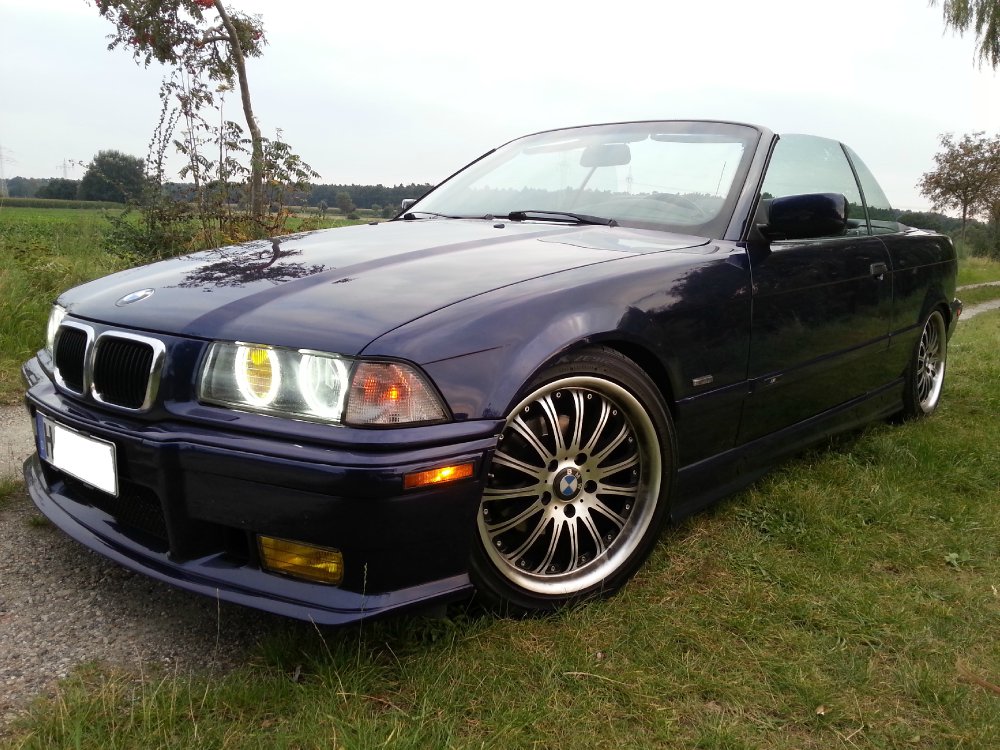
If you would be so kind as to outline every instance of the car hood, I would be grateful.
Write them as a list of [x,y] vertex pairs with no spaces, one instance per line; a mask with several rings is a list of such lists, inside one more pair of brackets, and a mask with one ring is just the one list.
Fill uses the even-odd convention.
[[118,326],[211,339],[235,340],[355,354],[378,336],[419,317],[474,296],[515,283],[587,265],[611,262],[624,256],[698,246],[708,242],[702,238],[623,228],[457,220],[401,221],[306,233],[206,251],[122,272],[76,287],[59,299],[73,316]]

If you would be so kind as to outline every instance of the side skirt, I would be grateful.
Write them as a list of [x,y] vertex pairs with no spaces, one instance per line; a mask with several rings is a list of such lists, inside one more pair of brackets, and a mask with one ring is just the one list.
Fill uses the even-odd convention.
[[881,419],[886,419],[899,412],[902,403],[903,379],[899,378],[888,385],[796,424],[680,469],[678,473],[676,498],[671,508],[670,521],[676,522],[753,483],[783,459],[801,452],[809,446],[839,433],[851,430]]

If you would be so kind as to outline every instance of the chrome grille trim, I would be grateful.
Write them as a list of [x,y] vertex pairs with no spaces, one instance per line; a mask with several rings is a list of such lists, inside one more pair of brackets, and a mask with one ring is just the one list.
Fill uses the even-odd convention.
[[[89,363],[91,396],[99,403],[132,412],[147,411],[154,403],[158,390],[166,349],[162,341],[144,336],[118,331],[108,331],[100,334],[94,343]],[[134,347],[131,353],[126,353],[127,361],[121,361],[120,354],[125,350],[120,350],[115,369],[124,371],[119,374],[125,379],[142,377],[143,382],[134,381],[114,384],[103,382],[108,377],[101,374],[103,367],[109,364],[107,357],[112,355],[101,356],[105,350],[111,351],[113,341],[123,341],[148,347],[148,355]],[[138,405],[132,405],[134,399],[123,404],[122,388],[133,390],[137,385],[140,389],[141,400]],[[115,394],[109,398],[109,390],[116,390]]]
[[[53,346],[53,369],[56,382],[58,386],[74,394],[82,395],[88,392],[90,387],[89,374],[89,356],[95,336],[95,332],[93,328],[87,325],[71,321],[64,320],[57,331]],[[67,346],[72,346],[64,342],[64,334],[68,331],[85,334],[83,350],[79,351],[76,347],[67,351]],[[80,375],[78,388],[74,377],[75,373],[68,372],[72,368],[79,367]],[[62,369],[66,370],[65,376]]]
[[[89,396],[95,401],[107,407],[133,413],[148,411],[156,401],[166,354],[166,345],[158,339],[122,331],[112,330],[96,333],[92,326],[64,319],[55,336],[52,359],[54,380],[59,388],[77,396]],[[80,333],[85,337],[82,352],[79,343]]]

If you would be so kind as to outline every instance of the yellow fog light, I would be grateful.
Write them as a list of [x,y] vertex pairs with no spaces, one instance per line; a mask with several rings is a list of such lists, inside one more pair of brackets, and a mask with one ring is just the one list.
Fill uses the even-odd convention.
[[341,584],[344,574],[343,554],[335,549],[265,536],[257,536],[263,567],[273,572],[282,573],[299,578],[333,584]]
[[410,489],[454,481],[471,477],[473,473],[473,462],[449,466],[408,474],[404,478],[404,489]]

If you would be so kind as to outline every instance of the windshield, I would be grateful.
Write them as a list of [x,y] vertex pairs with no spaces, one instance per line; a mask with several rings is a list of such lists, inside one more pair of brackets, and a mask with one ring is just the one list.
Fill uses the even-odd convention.
[[749,126],[704,122],[646,122],[584,127],[543,133],[513,141],[458,173],[409,209],[413,217],[509,218],[513,220],[619,224],[700,233],[723,226],[730,215],[759,134]]

